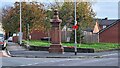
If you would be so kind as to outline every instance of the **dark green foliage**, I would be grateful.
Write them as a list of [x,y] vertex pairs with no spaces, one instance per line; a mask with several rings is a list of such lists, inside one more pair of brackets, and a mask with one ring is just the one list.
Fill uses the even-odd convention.
[[[77,37],[77,43],[85,43],[83,41],[84,37],[83,33],[80,29],[80,27],[77,31],[76,29],[77,33],[76,35]],[[73,30],[72,33],[71,38],[71,42],[75,42],[75,30]]]

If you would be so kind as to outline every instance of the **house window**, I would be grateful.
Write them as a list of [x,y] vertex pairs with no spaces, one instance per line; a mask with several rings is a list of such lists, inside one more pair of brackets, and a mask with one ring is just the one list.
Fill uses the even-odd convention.
[[107,27],[105,26],[103,26],[103,29]]

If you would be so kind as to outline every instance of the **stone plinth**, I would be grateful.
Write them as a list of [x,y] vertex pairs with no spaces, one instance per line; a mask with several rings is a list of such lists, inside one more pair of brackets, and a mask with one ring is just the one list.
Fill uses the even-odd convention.
[[62,47],[61,40],[61,25],[62,21],[63,20],[59,19],[58,15],[58,11],[56,10],[54,11],[54,15],[53,19],[50,20],[50,22],[52,25],[51,32],[50,30],[51,34],[50,32],[51,38],[51,43],[53,44],[51,44],[49,49],[49,53],[63,53],[64,52],[64,48]]

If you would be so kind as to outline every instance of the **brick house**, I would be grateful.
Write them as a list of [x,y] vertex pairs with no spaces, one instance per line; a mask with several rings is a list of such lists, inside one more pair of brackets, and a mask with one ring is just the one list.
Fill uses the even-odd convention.
[[110,19],[110,21],[107,17],[104,19],[95,19],[95,22],[98,22],[100,30],[103,29],[111,24],[117,20],[115,19]]
[[[118,37],[120,34],[120,32],[118,35],[118,24],[120,27],[120,20],[114,20],[116,19],[110,20],[109,21],[106,17],[105,19],[98,19],[98,21],[97,21],[95,26],[93,30],[92,31],[94,34],[94,31],[99,34],[99,39],[98,40],[99,42],[108,43],[117,43],[120,41],[118,40],[120,37]],[[31,34],[31,39],[34,40],[39,40],[44,37],[48,37],[48,33],[42,32],[43,31],[38,31],[34,30]],[[90,28],[89,30],[91,31]]]
[[109,20],[106,18],[104,19],[97,19],[95,20],[96,22],[95,26],[92,32],[93,34],[97,34],[98,36],[98,42],[109,43],[120,43],[120,39],[119,41],[120,37],[120,32],[119,34],[120,30],[119,32],[120,27],[117,26],[120,26],[120,19],[118,20],[112,19],[114,20]]
[[108,43],[120,43],[120,30],[119,32],[120,26],[120,19],[118,19],[118,20],[114,22],[107,26],[105,27],[107,28],[104,28],[98,32],[99,36],[99,42]]

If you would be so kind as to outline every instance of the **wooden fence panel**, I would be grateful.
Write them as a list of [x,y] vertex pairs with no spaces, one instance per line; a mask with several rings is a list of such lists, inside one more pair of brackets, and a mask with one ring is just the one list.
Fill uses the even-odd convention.
[[84,42],[87,43],[98,43],[99,37],[99,35],[98,34],[94,34],[91,32],[84,32]]

